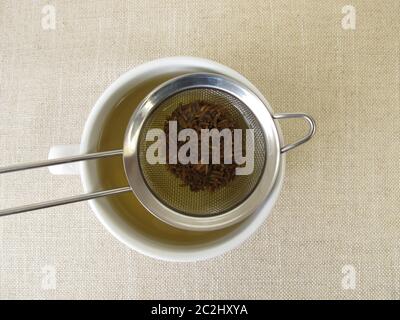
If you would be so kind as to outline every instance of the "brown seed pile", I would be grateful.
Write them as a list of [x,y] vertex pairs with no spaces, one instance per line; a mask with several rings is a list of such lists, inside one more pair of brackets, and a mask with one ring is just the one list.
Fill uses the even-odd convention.
[[[231,164],[224,164],[224,143],[222,138],[220,142],[220,164],[212,164],[212,145],[210,140],[209,159],[209,164],[204,164],[200,163],[201,139],[201,129],[215,129],[222,130],[227,128],[231,130],[233,135],[233,129],[237,128],[237,125],[229,113],[227,109],[222,106],[203,101],[196,101],[191,103],[179,105],[165,121],[164,129],[166,134],[167,150],[168,146],[169,121],[177,121],[178,133],[183,129],[194,129],[197,133],[199,139],[198,144],[198,156],[199,154],[198,164],[179,164],[169,164],[167,155],[167,166],[170,172],[171,172],[182,180],[184,186],[189,186],[192,191],[208,190],[213,191],[224,186],[234,179],[237,165],[233,160]],[[185,142],[178,141],[178,150]]]

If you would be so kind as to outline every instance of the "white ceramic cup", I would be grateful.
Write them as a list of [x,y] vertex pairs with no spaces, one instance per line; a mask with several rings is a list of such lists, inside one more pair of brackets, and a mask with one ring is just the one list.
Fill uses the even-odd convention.
[[[167,244],[147,236],[126,221],[115,212],[105,197],[88,201],[90,206],[97,217],[106,228],[110,232],[119,240],[131,248],[145,255],[158,259],[170,261],[199,261],[220,255],[238,246],[253,234],[265,220],[271,211],[277,199],[281,189],[284,174],[285,160],[285,154],[282,154],[279,173],[272,191],[262,207],[239,225],[216,240],[202,244],[191,245]],[[192,57],[171,57],[152,61],[141,65],[125,73],[109,86],[100,97],[91,111],[85,125],[80,145],[66,146],[55,146],[50,149],[49,155],[50,159],[80,154],[84,154],[96,151],[101,130],[106,119],[113,107],[125,96],[137,86],[154,78],[172,75],[177,73],[210,72],[226,75],[246,85],[262,99],[269,110],[273,114],[269,104],[260,92],[245,78],[235,71],[223,65],[210,60]],[[85,193],[101,189],[101,183],[98,179],[96,172],[96,167],[84,161],[79,163],[61,165],[50,167],[50,171],[54,174],[80,174]],[[275,121],[280,137],[282,146],[283,141],[278,122]]]

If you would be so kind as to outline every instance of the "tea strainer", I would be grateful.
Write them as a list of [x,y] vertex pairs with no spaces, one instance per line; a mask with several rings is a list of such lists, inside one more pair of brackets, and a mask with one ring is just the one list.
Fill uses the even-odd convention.
[[[218,74],[204,73],[194,73],[171,79],[153,90],[140,104],[132,115],[125,133],[123,149],[93,153],[32,163],[0,168],[0,174],[4,173],[93,159],[122,155],[125,172],[129,186],[106,190],[55,200],[8,209],[0,210],[0,216],[15,214],[127,192],[133,192],[139,200],[150,212],[161,220],[177,228],[199,231],[206,231],[224,228],[241,221],[253,213],[267,199],[276,179],[281,159],[281,154],[292,149],[309,140],[315,134],[315,122],[310,116],[300,113],[285,113],[272,115],[261,99],[244,85],[230,78]],[[170,173],[165,164],[150,164],[145,157],[149,142],[144,138],[150,129],[162,129],[166,119],[178,105],[201,100],[222,106],[229,112],[241,129],[254,129],[254,169],[250,175],[239,175],[225,186],[215,191],[208,190],[193,192],[187,187],[182,186],[182,181]],[[294,143],[281,147],[275,119],[302,118],[309,124],[309,131],[306,136]]]

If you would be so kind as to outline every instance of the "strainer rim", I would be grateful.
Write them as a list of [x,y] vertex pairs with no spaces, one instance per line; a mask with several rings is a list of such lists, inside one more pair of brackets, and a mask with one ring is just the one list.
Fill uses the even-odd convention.
[[[143,99],[132,115],[125,134],[123,158],[125,174],[134,194],[146,209],[161,220],[171,225],[182,229],[202,231],[219,229],[227,227],[243,220],[254,212],[268,198],[276,179],[280,163],[280,152],[279,135],[272,114],[261,98],[246,86],[229,77],[218,74],[201,72],[188,74],[170,79],[156,88]],[[141,172],[139,157],[139,139],[143,125],[154,110],[162,101],[180,92],[195,88],[206,88],[219,90],[228,93],[243,102],[256,117],[263,131],[266,154],[264,162],[264,168],[254,189],[244,200],[234,208],[221,214],[210,216],[194,216],[181,213],[164,204],[149,188]]]
[[[139,170],[147,187],[159,201],[163,203],[164,205],[177,213],[187,216],[206,218],[207,217],[211,217],[217,215],[222,215],[228,212],[233,208],[237,206],[238,204],[231,205],[228,207],[221,210],[216,214],[211,212],[209,213],[188,213],[181,209],[175,208],[171,205],[168,204],[168,201],[164,201],[161,196],[157,195],[157,192],[153,191],[151,186],[142,170]],[[158,106],[162,105],[169,99],[175,96],[183,93],[187,91],[202,89],[217,91],[220,91],[225,94],[229,94],[227,92],[219,88],[202,88],[196,87],[194,88],[185,88],[181,90],[178,90],[170,96],[163,99],[158,102]],[[256,179],[255,183],[251,188],[250,192],[246,192],[245,196],[240,199],[237,203],[241,203],[245,201],[251,194],[258,185],[262,175],[260,173]],[[146,122],[151,119],[153,113],[157,112],[158,108],[154,108],[154,109],[150,111],[142,125],[146,126]],[[143,163],[143,157],[138,156],[139,168],[143,168],[142,161]],[[142,130],[139,134],[139,142],[143,140],[143,137],[146,133]],[[264,157],[262,160],[262,165],[260,169],[263,173],[266,161]],[[263,139],[262,140],[263,150],[265,150],[266,146],[264,134],[262,134]],[[248,119],[244,119],[242,120],[249,126]],[[259,121],[255,119],[259,127],[260,125]],[[252,113],[249,108],[248,112]]]

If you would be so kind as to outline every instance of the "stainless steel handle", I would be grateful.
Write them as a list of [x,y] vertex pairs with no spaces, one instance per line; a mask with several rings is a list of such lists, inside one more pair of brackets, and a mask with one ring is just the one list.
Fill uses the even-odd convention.
[[0,174],[13,172],[31,169],[44,167],[62,164],[76,162],[85,160],[89,160],[106,157],[118,155],[122,155],[124,150],[120,150],[114,150],[87,154],[61,158],[41,161],[29,163],[14,165],[0,168]]
[[[26,212],[67,204],[78,202],[115,194],[131,191],[131,187],[128,186],[124,187],[100,191],[59,199],[53,200],[6,209],[0,210],[0,216],[4,216]],[[54,159],[36,162],[16,165],[0,168],[0,174],[50,166],[81,161],[85,160],[89,160],[113,156],[119,155],[123,155],[123,150],[110,150],[112,151],[99,152],[56,159]]]
[[289,144],[286,145],[281,148],[281,153],[284,153],[290,150],[295,148],[311,139],[314,135],[316,130],[316,124],[314,119],[310,116],[306,114],[302,113],[280,113],[274,115],[273,118],[277,120],[283,120],[297,118],[301,118],[305,120],[306,120],[309,125],[309,131],[306,136],[293,143]]
[[75,196],[59,199],[42,202],[34,204],[25,205],[23,206],[0,210],[0,216],[4,216],[26,212],[31,211],[48,208],[56,206],[84,201],[97,198],[116,194],[131,191],[131,187],[125,187],[107,190],[90,193]]

